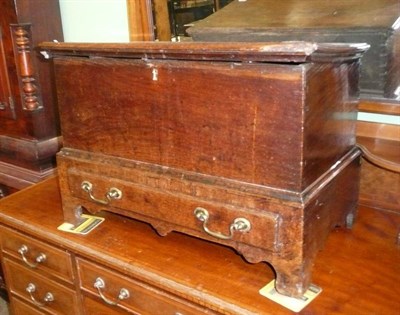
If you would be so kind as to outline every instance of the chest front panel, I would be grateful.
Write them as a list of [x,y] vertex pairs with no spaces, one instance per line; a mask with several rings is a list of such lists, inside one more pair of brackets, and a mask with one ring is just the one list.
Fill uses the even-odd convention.
[[101,58],[71,60],[61,59],[56,61],[57,82],[64,143],[67,147],[141,161],[215,176],[219,176],[257,184],[294,189],[298,189],[301,183],[303,96],[303,66],[217,62],[118,60],[109,60]]

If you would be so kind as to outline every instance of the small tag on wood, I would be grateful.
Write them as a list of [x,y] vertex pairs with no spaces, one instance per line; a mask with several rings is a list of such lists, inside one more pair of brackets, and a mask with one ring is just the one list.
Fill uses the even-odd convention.
[[81,214],[82,221],[79,225],[75,226],[69,223],[64,223],[59,226],[58,229],[59,230],[71,233],[84,235],[87,234],[99,225],[104,221],[104,218],[99,217],[85,214]]
[[266,286],[259,290],[259,293],[265,297],[295,312],[299,312],[318,296],[322,292],[321,288],[313,284],[310,285],[308,290],[304,294],[301,298],[295,298],[280,294],[276,291],[275,286],[275,280],[270,281]]

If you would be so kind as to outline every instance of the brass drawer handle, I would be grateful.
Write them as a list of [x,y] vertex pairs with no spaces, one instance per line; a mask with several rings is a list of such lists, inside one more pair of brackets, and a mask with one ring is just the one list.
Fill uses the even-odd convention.
[[81,184],[81,189],[88,193],[90,199],[97,203],[104,205],[108,205],[109,204],[111,200],[115,200],[123,198],[122,197],[122,191],[117,188],[113,187],[109,189],[105,196],[106,198],[105,200],[96,198],[93,194],[93,185],[91,182],[87,181],[83,181]]
[[209,218],[209,214],[207,210],[203,208],[199,207],[197,207],[194,211],[194,215],[199,221],[203,222],[203,230],[208,234],[216,238],[227,240],[232,239],[235,231],[242,232],[246,232],[250,231],[251,227],[251,224],[247,219],[243,218],[238,218],[234,219],[233,223],[231,223],[229,228],[230,234],[228,235],[218,232],[214,232],[208,229],[207,225]]
[[18,252],[21,256],[21,257],[25,264],[32,268],[37,268],[40,263],[43,263],[46,259],[47,258],[45,254],[44,253],[40,253],[36,258],[34,263],[29,262],[25,255],[29,250],[27,246],[26,245],[22,245],[18,250]]
[[130,296],[130,294],[128,290],[124,288],[121,288],[118,296],[116,299],[116,301],[111,300],[106,297],[101,290],[105,288],[105,284],[104,280],[100,277],[97,277],[94,283],[94,286],[97,290],[100,296],[104,302],[110,305],[118,305],[119,302],[123,300],[128,299]]
[[40,307],[44,307],[45,306],[51,302],[54,301],[54,297],[52,293],[51,292],[47,292],[44,297],[43,300],[43,302],[38,301],[33,295],[33,294],[36,290],[36,286],[32,283],[29,283],[27,287],[26,286],[26,291],[29,293],[30,297],[34,304]]

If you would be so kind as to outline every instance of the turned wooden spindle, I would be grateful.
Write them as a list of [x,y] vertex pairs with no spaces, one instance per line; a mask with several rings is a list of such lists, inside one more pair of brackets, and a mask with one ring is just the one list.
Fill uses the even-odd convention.
[[36,110],[42,107],[41,101],[39,95],[39,90],[37,86],[35,75],[35,71],[34,66],[32,60],[31,40],[30,38],[29,25],[17,25],[14,29],[14,41],[16,46],[17,52],[17,58],[19,73],[21,84],[22,95],[23,105],[23,109],[30,111]]

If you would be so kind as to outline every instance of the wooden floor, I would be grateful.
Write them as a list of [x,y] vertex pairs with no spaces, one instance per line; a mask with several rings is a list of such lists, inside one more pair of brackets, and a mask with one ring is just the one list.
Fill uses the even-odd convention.
[[[221,300],[238,305],[247,310],[249,314],[292,314],[292,312],[258,294],[258,290],[274,278],[273,270],[266,264],[248,264],[231,249],[192,238],[176,233],[161,237],[145,224],[107,213],[106,220],[99,228],[83,238],[59,231],[55,228],[62,222],[60,198],[56,179],[51,179],[34,187],[6,198],[0,202],[0,223],[13,227],[35,236],[45,235],[66,248],[73,245],[73,250],[85,252],[104,251],[116,256],[124,245],[114,246],[110,242],[119,242],[117,237],[110,238],[106,233],[113,233],[116,229],[121,231],[121,235],[135,231],[141,242],[133,244],[137,252],[141,252],[140,257],[131,260],[138,264],[144,264],[146,268],[196,290],[204,290],[204,297],[214,296]],[[386,211],[360,206],[357,218],[352,230],[338,228],[331,233],[323,250],[318,253],[313,270],[313,282],[323,289],[322,293],[299,314],[325,315],[339,314],[354,315],[400,315],[400,248],[398,236],[400,231],[400,213],[393,211]]]

